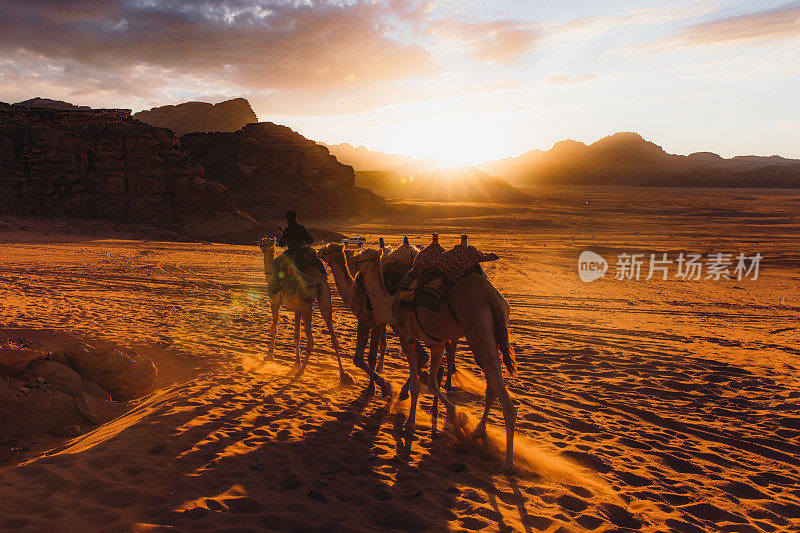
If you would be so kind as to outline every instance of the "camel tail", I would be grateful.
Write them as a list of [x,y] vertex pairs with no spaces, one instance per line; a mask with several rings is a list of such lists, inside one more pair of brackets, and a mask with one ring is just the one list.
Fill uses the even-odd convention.
[[510,344],[506,319],[505,315],[499,301],[493,298],[490,304],[493,319],[495,339],[499,349],[503,357],[503,361],[508,371],[511,376],[516,376],[517,372],[517,368],[514,351]]

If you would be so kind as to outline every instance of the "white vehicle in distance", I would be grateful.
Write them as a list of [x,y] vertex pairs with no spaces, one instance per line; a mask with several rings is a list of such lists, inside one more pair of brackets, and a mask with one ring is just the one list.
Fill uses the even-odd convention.
[[346,238],[341,241],[345,248],[350,247],[348,246],[359,247],[357,248],[363,247],[366,243],[366,239],[363,235],[359,237],[350,237]]

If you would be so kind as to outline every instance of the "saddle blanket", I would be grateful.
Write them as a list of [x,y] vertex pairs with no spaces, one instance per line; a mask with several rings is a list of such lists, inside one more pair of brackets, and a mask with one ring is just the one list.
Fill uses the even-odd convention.
[[463,246],[459,245],[446,252],[441,252],[435,257],[430,257],[423,261],[423,265],[416,265],[404,278],[399,290],[399,300],[401,305],[408,308],[413,308],[417,306],[424,306],[435,310],[440,307],[452,286],[468,272],[472,271],[485,275],[479,263],[499,259],[495,253],[484,254],[472,246]]
[[308,247],[301,247],[295,252],[293,258],[288,250],[273,260],[274,277],[268,281],[268,291],[271,296],[285,289],[292,294],[298,294],[303,298],[307,297],[308,287],[318,283],[327,276],[323,265],[312,248]]

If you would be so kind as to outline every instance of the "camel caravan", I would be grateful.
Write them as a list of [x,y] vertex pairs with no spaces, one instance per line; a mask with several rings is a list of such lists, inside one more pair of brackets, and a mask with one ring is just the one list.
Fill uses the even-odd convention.
[[[314,239],[296,220],[296,213],[290,210],[285,216],[288,224],[279,241],[267,236],[258,243],[262,251],[272,314],[268,360],[273,359],[279,312],[282,307],[294,313],[295,378],[302,376],[313,349],[312,316],[315,301],[328,329],[343,383],[352,384],[352,379],[343,368],[333,324],[331,292],[324,264],[329,268],[341,298],[357,319],[356,346],[353,363],[369,377],[368,394],[374,394],[377,384],[383,397],[391,397],[391,384],[382,376],[387,326],[396,334],[408,365],[409,375],[399,395],[400,399],[412,397],[404,429],[413,435],[421,379],[434,397],[434,412],[440,400],[451,415],[456,407],[439,388],[444,377],[444,389],[450,390],[451,377],[455,371],[455,354],[458,341],[465,341],[486,378],[485,407],[472,437],[485,437],[488,414],[497,398],[502,408],[506,431],[506,452],[503,471],[513,471],[513,446],[516,410],[503,380],[502,364],[512,376],[517,372],[514,353],[509,343],[507,322],[511,307],[489,281],[480,263],[499,259],[495,254],[486,254],[467,244],[467,235],[462,235],[461,243],[447,251],[438,243],[438,234],[434,233],[430,244],[421,250],[404,238],[403,244],[395,249],[389,248],[381,237],[378,249],[362,248],[355,254],[342,243],[329,243],[316,252],[310,246]],[[300,359],[300,327],[302,321],[306,338],[305,358]],[[275,245],[288,248],[275,258]],[[447,362],[446,378],[443,367],[443,355]],[[369,352],[365,362],[364,352],[369,341]]]

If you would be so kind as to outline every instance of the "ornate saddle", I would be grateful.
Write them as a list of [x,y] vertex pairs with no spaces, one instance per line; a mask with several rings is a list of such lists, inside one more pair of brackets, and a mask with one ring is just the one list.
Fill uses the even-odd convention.
[[270,295],[278,294],[281,290],[285,290],[292,294],[297,294],[304,298],[309,296],[309,288],[316,285],[327,277],[323,264],[316,255],[315,250],[309,246],[304,246],[297,249],[294,254],[290,254],[288,250],[273,260],[273,277],[268,283],[268,290]]
[[436,310],[440,307],[452,286],[467,273],[473,272],[486,275],[480,263],[499,259],[497,255],[493,253],[485,254],[473,246],[458,245],[448,251],[442,251],[437,254],[432,253],[426,256],[423,261],[415,262],[414,268],[404,277],[399,289],[399,301],[402,306],[411,309],[421,306]]

